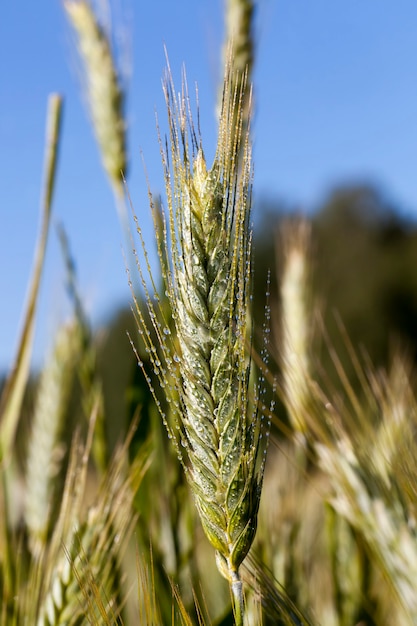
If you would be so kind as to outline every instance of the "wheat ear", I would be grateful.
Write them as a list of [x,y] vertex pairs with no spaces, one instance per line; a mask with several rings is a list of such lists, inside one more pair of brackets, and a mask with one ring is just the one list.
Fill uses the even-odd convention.
[[417,405],[405,363],[397,359],[391,376],[378,372],[369,372],[363,382],[365,392],[356,412],[355,406],[360,400],[352,394],[350,404],[334,405],[333,432],[322,436],[316,447],[319,463],[329,477],[333,492],[331,503],[338,514],[346,519],[364,541],[376,567],[388,584],[377,591],[378,603],[386,610],[399,612],[394,623],[415,624],[417,620],[417,600],[414,581],[417,575],[417,543],[415,527],[416,495],[412,485],[416,484],[416,472],[415,468],[416,448],[414,431],[417,413]]
[[[170,73],[164,83],[170,129],[168,150],[163,152],[168,209],[165,245],[166,260],[161,261],[179,345],[178,353],[173,354],[174,344],[164,321],[157,319],[158,307],[148,293],[149,314],[161,345],[158,357],[139,305],[136,310],[139,327],[162,385],[166,387],[167,371],[176,382],[180,400],[175,405],[178,431],[167,423],[172,439],[182,441],[178,446],[206,535],[216,550],[218,568],[229,582],[235,601],[236,623],[242,623],[243,605],[239,567],[249,550],[255,535],[265,456],[262,435],[262,418],[250,400],[250,364],[246,342],[250,334],[249,312],[251,273],[251,235],[250,222],[252,169],[249,131],[241,134],[244,80],[239,92],[229,70],[226,76],[217,147],[212,168],[207,169],[200,136],[193,127],[186,88],[179,100],[175,97]],[[160,244],[160,255],[165,254]]]
[[32,552],[38,556],[45,545],[53,518],[53,508],[55,496],[53,485],[61,466],[64,445],[61,436],[74,376],[76,359],[81,349],[81,335],[79,325],[73,324],[61,328],[57,335],[53,352],[42,374],[38,393],[29,445],[26,478],[25,518],[28,530]]
[[296,223],[286,223],[282,231],[282,248],[284,252],[284,263],[281,282],[282,333],[281,346],[281,361],[283,377],[284,395],[290,421],[299,443],[304,442],[308,431],[308,413],[311,393],[309,387],[311,367],[310,360],[311,316],[309,305],[309,283],[308,252],[310,233],[308,222],[301,221]]
[[65,0],[63,4],[69,20],[76,34],[79,53],[84,66],[84,76],[87,101],[90,115],[99,148],[104,168],[118,197],[123,197],[123,186],[122,173],[126,176],[127,164],[126,135],[126,127],[124,115],[124,93],[116,66],[109,37],[99,23],[91,5],[88,0]]
[[[242,81],[246,81],[246,76],[251,78],[254,59],[254,35],[253,31],[254,17],[254,0],[225,0],[225,36],[223,50],[223,58],[224,64],[231,63],[233,70],[232,76],[235,83],[234,87],[239,90],[242,86]],[[246,132],[250,121],[251,109],[251,102],[252,94],[247,90],[243,91],[242,112],[241,111],[243,132]],[[221,102],[223,90],[220,91],[220,104]]]
[[[86,517],[78,523],[82,515],[78,501],[70,511],[65,509],[78,494],[74,493],[79,487],[74,481],[74,467],[69,470],[70,474],[67,478],[66,497],[69,502],[63,502],[62,514],[67,530],[62,535],[58,530],[62,546],[58,552],[57,545],[51,546],[51,553],[45,555],[47,580],[37,618],[37,626],[53,626],[85,623],[98,624],[120,624],[119,616],[121,605],[124,599],[120,597],[115,582],[118,577],[122,554],[127,545],[136,521],[133,511],[133,500],[149,464],[149,447],[145,445],[128,469],[127,452],[133,429],[125,443],[118,448],[105,476],[93,506],[89,508]],[[59,537],[54,536],[55,543]]]

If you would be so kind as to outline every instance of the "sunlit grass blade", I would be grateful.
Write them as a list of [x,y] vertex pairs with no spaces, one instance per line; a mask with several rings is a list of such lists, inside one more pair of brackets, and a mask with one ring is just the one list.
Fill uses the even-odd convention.
[[303,614],[289,597],[286,592],[275,579],[269,568],[253,555],[250,554],[242,569],[242,577],[251,589],[259,606],[260,611],[269,621],[266,623],[275,623],[281,626],[312,626],[314,623],[309,617]]
[[39,237],[36,249],[33,270],[23,320],[23,326],[20,337],[16,357],[2,394],[0,402],[0,460],[9,454],[13,444],[23,398],[29,372],[33,338],[38,295],[47,243],[52,206],[52,200],[55,180],[60,134],[62,107],[62,98],[58,94],[54,94],[49,97],[45,152],[43,195],[41,210],[41,225]]

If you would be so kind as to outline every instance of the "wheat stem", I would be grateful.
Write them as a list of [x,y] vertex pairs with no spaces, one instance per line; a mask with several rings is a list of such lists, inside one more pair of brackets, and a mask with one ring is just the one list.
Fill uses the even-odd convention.
[[236,626],[243,626],[244,612],[244,604],[242,582],[237,572],[234,572],[231,579],[231,587],[233,602],[233,607],[235,622]]

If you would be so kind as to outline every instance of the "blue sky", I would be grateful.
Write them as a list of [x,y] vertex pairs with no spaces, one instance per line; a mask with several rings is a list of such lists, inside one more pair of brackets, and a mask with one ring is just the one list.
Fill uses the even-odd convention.
[[[339,183],[368,180],[380,186],[404,214],[417,216],[417,3],[413,0],[358,0],[259,0],[256,27],[258,51],[254,78],[256,105],[254,129],[255,197],[271,196],[307,211],[319,205],[330,189]],[[0,334],[0,371],[9,366],[17,341],[38,228],[46,107],[49,92],[59,91],[65,99],[62,141],[53,218],[65,225],[76,262],[82,296],[96,326],[105,322],[117,306],[130,302],[121,248],[123,240],[109,186],[104,175],[80,93],[77,60],[59,0],[39,3],[22,0],[3,4],[0,25],[0,292],[2,296]],[[155,122],[155,108],[163,131],[166,127],[161,82],[165,64],[163,45],[167,47],[174,76],[178,88],[181,66],[185,63],[190,89],[198,81],[203,138],[210,155],[215,139],[214,108],[220,71],[223,0],[182,0],[178,2],[120,0],[114,3],[116,20],[128,36],[122,47],[132,69],[128,95],[129,144],[131,169],[128,182],[132,200],[147,237],[151,239],[146,187],[141,157],[143,153],[153,191],[163,191]],[[48,246],[38,317],[34,357],[35,364],[41,363],[57,325],[64,319],[68,309],[63,286],[64,272],[57,238],[53,229]]]

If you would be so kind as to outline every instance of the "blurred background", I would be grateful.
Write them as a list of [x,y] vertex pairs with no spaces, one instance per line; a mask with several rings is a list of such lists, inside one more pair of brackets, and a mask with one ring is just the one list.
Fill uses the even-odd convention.
[[[417,357],[417,175],[417,40],[415,33],[417,6],[413,0],[334,3],[330,0],[258,0],[256,16],[256,33],[254,147],[254,211],[257,305],[262,316],[267,267],[271,270],[272,307],[278,306],[275,274],[280,259],[276,236],[282,217],[301,213],[312,220],[313,244],[311,252],[315,293],[333,343],[339,342],[335,311],[339,314],[354,345],[367,351],[376,365],[383,365],[394,344],[403,343]],[[5,375],[15,352],[38,228],[47,96],[57,90],[65,99],[62,140],[52,221],[65,227],[76,266],[81,295],[100,341],[103,368],[115,352],[133,359],[125,330],[132,327],[129,290],[123,253],[125,246],[111,191],[102,168],[83,99],[80,67],[60,1],[45,3],[4,3],[0,25],[1,98],[0,103],[0,268],[1,317],[0,334],[0,373]],[[127,180],[132,201],[152,253],[152,234],[144,162],[152,192],[165,196],[154,112],[164,135],[167,127],[161,80],[166,66],[165,45],[178,90],[184,64],[191,94],[198,83],[201,124],[208,161],[213,155],[216,130],[215,113],[222,64],[220,52],[223,39],[223,0],[184,0],[180,3],[119,1],[102,10],[114,27],[117,55],[127,94],[129,165]],[[69,310],[64,287],[64,266],[58,238],[54,228],[49,240],[38,313],[33,361],[34,370],[42,365],[55,330]]]

